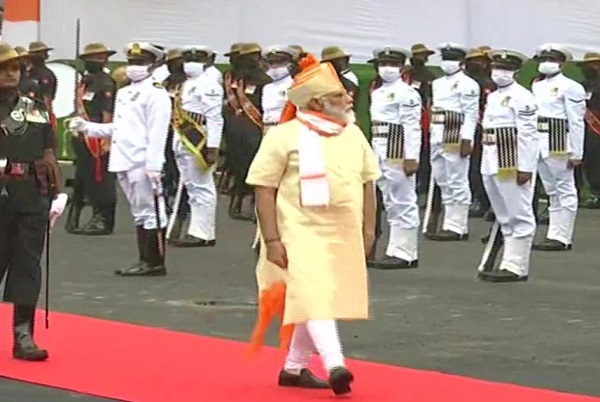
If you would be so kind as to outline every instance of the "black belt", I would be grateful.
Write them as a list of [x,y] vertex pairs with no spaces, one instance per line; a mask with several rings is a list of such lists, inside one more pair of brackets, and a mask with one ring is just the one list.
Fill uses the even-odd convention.
[[549,144],[549,151],[555,153],[563,153],[567,151],[568,131],[568,119],[556,118],[538,117],[538,131],[541,133],[548,134]]
[[382,138],[387,139],[386,158],[389,159],[393,159],[397,160],[404,159],[404,128],[401,124],[382,122],[373,122],[371,126],[372,138]]

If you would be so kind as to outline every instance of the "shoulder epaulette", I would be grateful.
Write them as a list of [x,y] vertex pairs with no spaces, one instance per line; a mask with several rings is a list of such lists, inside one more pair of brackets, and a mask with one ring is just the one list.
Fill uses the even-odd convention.
[[164,85],[163,87],[162,83],[158,82],[153,82],[153,84],[152,85],[157,88],[162,89],[164,89]]

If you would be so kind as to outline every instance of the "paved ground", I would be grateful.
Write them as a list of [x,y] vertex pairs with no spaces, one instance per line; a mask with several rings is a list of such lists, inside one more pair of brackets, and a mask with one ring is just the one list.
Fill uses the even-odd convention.
[[[514,284],[485,284],[475,280],[475,269],[483,248],[477,239],[486,234],[489,225],[479,220],[472,220],[470,241],[459,245],[423,242],[421,248],[421,268],[413,271],[370,272],[373,321],[341,326],[342,336],[348,356],[410,367],[448,372],[492,380],[600,396],[600,350],[598,346],[600,287],[599,256],[597,237],[600,224],[600,212],[582,210],[578,219],[575,250],[567,253],[536,253],[533,257],[533,271],[529,282]],[[213,249],[169,249],[168,262],[170,273],[167,278],[117,278],[112,273],[115,268],[128,265],[135,257],[134,235],[125,204],[121,202],[118,214],[118,226],[115,236],[93,238],[66,235],[61,228],[56,229],[53,238],[52,263],[53,275],[52,300],[53,308],[61,311],[246,341],[252,328],[255,312],[254,258],[249,248],[253,233],[253,224],[228,220],[224,207],[220,207],[218,245]],[[0,399],[13,402],[97,401],[102,400],[0,379]],[[201,306],[208,301],[224,302],[211,306]]]

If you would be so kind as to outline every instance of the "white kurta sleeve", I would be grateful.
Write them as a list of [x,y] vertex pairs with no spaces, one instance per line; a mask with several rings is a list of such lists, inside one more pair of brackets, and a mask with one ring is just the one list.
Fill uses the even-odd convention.
[[165,160],[165,149],[167,138],[168,130],[171,118],[171,101],[169,95],[164,89],[156,88],[149,98],[149,102],[147,106],[146,115],[147,116],[146,129],[148,133],[148,145],[146,159],[146,169],[150,171],[161,171]]
[[224,91],[221,86],[219,86],[216,82],[208,86],[201,96],[202,98],[202,107],[206,121],[207,133],[207,140],[206,147],[211,148],[219,148],[221,143],[224,123],[224,120],[222,112]]
[[568,132],[569,141],[572,152],[571,159],[580,160],[583,158],[584,144],[584,118],[586,110],[586,95],[583,86],[573,81],[565,93],[565,106],[568,122],[569,134]]
[[400,118],[404,133],[404,155],[405,159],[419,161],[422,137],[421,120],[421,107],[422,105],[420,96],[415,89],[410,88],[402,95],[400,106]]
[[473,79],[464,80],[461,90],[460,99],[461,108],[464,115],[464,121],[461,127],[460,132],[461,140],[466,140],[473,141],[480,111],[479,105],[480,97],[480,87]]
[[532,173],[536,170],[539,156],[538,150],[537,109],[534,95],[528,92],[524,92],[524,94],[515,101],[514,108],[517,129],[518,151],[518,158],[517,165],[518,171]]
[[109,137],[113,135],[113,131],[115,127],[114,123],[104,123],[86,122],[85,127],[85,132],[87,136],[95,138],[104,137]]

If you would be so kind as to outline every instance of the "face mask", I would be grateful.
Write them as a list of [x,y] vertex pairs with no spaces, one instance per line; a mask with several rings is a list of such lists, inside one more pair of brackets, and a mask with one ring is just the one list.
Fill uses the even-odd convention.
[[185,73],[188,77],[193,78],[197,77],[203,73],[205,64],[204,63],[194,62],[185,62],[183,67]]
[[289,75],[289,71],[288,66],[282,66],[284,67],[270,68],[267,70],[267,74],[275,81],[282,79],[288,76]]
[[446,75],[450,75],[454,74],[460,70],[460,61],[447,60],[443,60],[440,66],[442,70]]
[[541,62],[538,66],[538,71],[542,74],[546,75],[547,76],[556,74],[560,72],[560,64],[556,62]]
[[378,73],[382,80],[388,83],[394,82],[399,79],[401,75],[400,72],[400,68],[398,67],[387,66],[383,67],[379,67],[378,69]]
[[491,74],[491,79],[500,87],[505,87],[512,84],[514,82],[514,78],[515,72],[507,70],[492,69]]
[[127,65],[125,71],[127,78],[133,82],[141,81],[150,76],[150,73],[147,66],[131,65]]
[[85,61],[84,66],[85,70],[92,74],[95,74],[101,72],[104,64],[96,61]]

